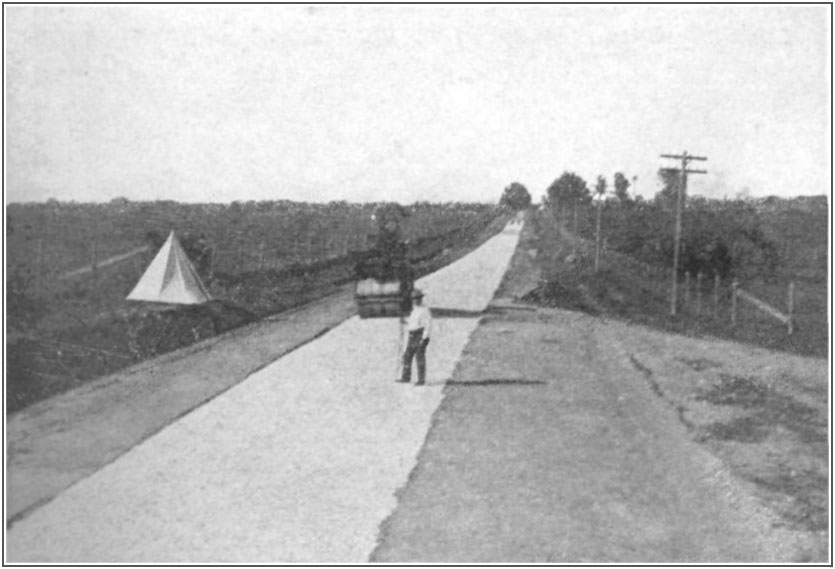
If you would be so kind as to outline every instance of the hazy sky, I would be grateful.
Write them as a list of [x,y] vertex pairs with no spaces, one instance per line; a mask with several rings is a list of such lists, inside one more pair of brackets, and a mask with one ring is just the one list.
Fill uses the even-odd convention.
[[732,195],[747,187],[752,195],[831,194],[830,7],[757,5],[489,6],[211,6],[120,5],[116,6],[5,6],[6,122],[6,200],[107,200],[117,197],[203,201],[286,199],[300,200],[495,201],[512,180],[526,184],[536,200],[563,170],[574,170],[592,184],[598,174],[638,176],[637,192],[649,197],[658,190],[656,169],[675,165],[658,154],[688,152],[708,157],[708,175],[692,176],[691,191],[709,196]]

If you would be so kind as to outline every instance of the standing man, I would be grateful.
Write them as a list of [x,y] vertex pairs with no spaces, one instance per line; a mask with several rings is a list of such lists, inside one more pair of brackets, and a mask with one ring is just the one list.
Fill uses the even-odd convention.
[[407,345],[403,357],[403,364],[402,375],[398,382],[409,383],[411,379],[412,358],[416,356],[418,372],[418,380],[415,385],[425,385],[426,363],[425,353],[429,342],[431,329],[431,316],[429,308],[423,305],[423,292],[415,288],[412,293],[413,303],[411,311],[407,318],[406,327],[408,336]]

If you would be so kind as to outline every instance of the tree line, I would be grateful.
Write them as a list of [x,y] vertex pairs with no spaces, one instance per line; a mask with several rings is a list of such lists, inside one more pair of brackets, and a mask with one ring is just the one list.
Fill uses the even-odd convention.
[[[578,232],[585,238],[594,239],[599,215],[601,234],[610,248],[648,263],[671,266],[674,252],[674,217],[678,188],[678,175],[660,168],[658,175],[662,187],[650,201],[630,191],[637,179],[618,171],[613,175],[611,191],[606,176],[598,175],[593,187],[576,172],[565,171],[549,185],[542,199],[541,207],[550,211],[554,220],[567,220],[578,214]],[[718,200],[687,196],[686,189],[683,198],[681,257],[679,268],[681,272],[716,274],[725,277],[774,279],[780,259],[778,246],[767,234],[761,217],[754,203],[746,199]],[[530,207],[532,200],[527,188],[517,181],[505,188],[499,205],[515,209]]]

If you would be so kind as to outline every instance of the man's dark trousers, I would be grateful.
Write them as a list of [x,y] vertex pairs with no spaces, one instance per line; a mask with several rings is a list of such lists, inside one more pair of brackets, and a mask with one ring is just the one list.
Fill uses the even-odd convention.
[[425,354],[429,339],[423,340],[423,328],[418,330],[410,331],[407,345],[403,357],[403,368],[401,381],[408,382],[411,380],[411,375],[412,359],[416,356],[418,372],[418,384],[423,384],[425,380],[426,361]]

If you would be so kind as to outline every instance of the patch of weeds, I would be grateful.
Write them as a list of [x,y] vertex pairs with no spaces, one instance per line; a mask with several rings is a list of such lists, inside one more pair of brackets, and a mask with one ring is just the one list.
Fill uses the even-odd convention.
[[537,305],[555,308],[580,311],[592,315],[599,315],[599,309],[588,301],[579,289],[571,286],[567,286],[556,279],[543,282],[533,290],[526,294],[520,299],[524,302],[528,302]]
[[775,473],[768,475],[750,475],[746,477],[769,492],[786,496],[790,499],[779,502],[778,510],[787,527],[791,529],[798,529],[812,531],[823,531],[828,529],[828,477],[818,472],[811,470],[799,471],[781,464]]
[[800,442],[791,447],[802,453],[817,456],[827,456],[827,422],[824,414],[811,407],[758,382],[754,379],[720,374],[722,383],[697,398],[718,405],[731,405],[745,410],[745,415],[726,422],[715,422],[697,430],[697,442],[732,442],[748,444],[763,444],[754,452],[766,454],[761,459],[742,468],[740,474],[770,496],[769,501],[782,519],[781,524],[794,530],[820,531],[828,529],[828,476],[812,469],[796,470],[794,465],[787,466],[784,462],[775,463],[768,453],[775,443],[768,442],[769,436],[780,428],[794,434]]
[[760,406],[765,402],[768,388],[753,379],[740,376],[734,376],[724,373],[720,375],[721,383],[708,392],[697,396],[695,400],[704,401],[716,405],[732,405],[747,408]]
[[714,422],[702,428],[696,438],[697,442],[705,442],[710,439],[725,441],[731,441],[743,443],[756,443],[761,442],[767,438],[769,434],[769,430],[768,426],[762,424],[758,417],[747,416],[732,420],[730,423]]
[[[737,440],[743,442],[758,442],[758,439],[748,432],[760,431],[753,427],[754,422],[767,431],[779,425],[795,433],[803,442],[813,444],[826,442],[826,422],[820,419],[815,409],[788,396],[781,394],[751,378],[719,374],[722,382],[711,390],[697,396],[696,400],[704,401],[716,405],[732,405],[751,411],[750,415],[743,419],[735,419],[730,430],[716,426],[711,427],[717,438],[724,440]],[[721,435],[739,431],[737,435],[728,438]]]
[[719,363],[703,358],[690,359],[682,357],[676,357],[675,360],[683,363],[695,371],[699,372],[708,369],[722,367]]

